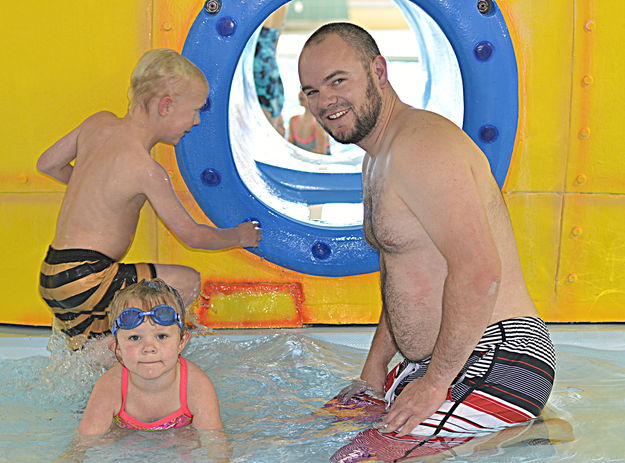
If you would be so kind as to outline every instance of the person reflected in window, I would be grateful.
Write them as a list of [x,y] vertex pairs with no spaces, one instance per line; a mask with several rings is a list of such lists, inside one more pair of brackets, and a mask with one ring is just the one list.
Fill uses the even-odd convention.
[[289,121],[288,141],[293,144],[305,150],[321,154],[330,155],[330,144],[328,135],[318,123],[308,107],[307,100],[303,92],[301,90],[298,95],[299,103],[305,110],[303,114],[293,116]]
[[264,114],[273,127],[284,137],[285,133],[284,122],[282,115],[284,104],[284,89],[277,61],[277,44],[283,28],[287,9],[287,4],[270,15],[262,25],[256,46],[253,64],[253,73],[258,99]]

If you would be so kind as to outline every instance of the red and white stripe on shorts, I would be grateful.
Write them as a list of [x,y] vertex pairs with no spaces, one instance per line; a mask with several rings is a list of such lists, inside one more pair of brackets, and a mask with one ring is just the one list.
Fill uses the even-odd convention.
[[[537,317],[517,317],[489,326],[467,362],[448,391],[448,397],[439,410],[411,431],[412,435],[425,436],[436,435],[440,436],[485,433],[513,424],[526,422],[538,416],[546,403],[554,382],[555,358],[554,349],[544,322]],[[389,373],[386,383],[386,400],[389,406],[410,382],[425,375],[431,358],[427,358],[417,362],[403,361]]]

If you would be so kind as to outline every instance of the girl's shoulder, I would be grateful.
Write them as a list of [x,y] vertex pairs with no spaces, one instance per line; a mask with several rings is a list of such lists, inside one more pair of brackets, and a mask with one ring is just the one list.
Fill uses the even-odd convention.
[[121,396],[121,376],[122,369],[121,365],[117,364],[112,367],[98,379],[94,387],[93,391],[102,397],[106,396],[110,398],[119,397]]
[[122,368],[123,368],[121,364],[117,363],[114,365],[105,372],[100,378],[102,380],[111,381],[116,379],[120,381],[121,383]]
[[198,365],[187,359],[185,359],[187,367],[187,372],[189,384],[193,382],[197,382],[201,383],[206,381],[210,382],[210,378],[208,376]]
[[98,413],[108,414],[109,411],[114,414],[118,411],[121,406],[121,367],[117,365],[110,369],[98,379],[93,388],[90,399]]
[[187,360],[187,396],[189,401],[189,405],[199,400],[209,399],[213,396],[216,396],[215,388],[209,376],[196,364]]
[[206,373],[197,365],[187,360],[188,380],[187,391],[188,389],[187,398],[188,407],[194,418],[193,423],[195,427],[207,429],[221,429],[223,426],[220,415],[220,409],[217,394],[212,382]]

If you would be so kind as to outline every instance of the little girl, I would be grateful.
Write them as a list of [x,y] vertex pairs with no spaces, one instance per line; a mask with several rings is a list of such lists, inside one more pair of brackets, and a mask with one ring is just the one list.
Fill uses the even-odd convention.
[[188,342],[190,335],[185,328],[185,312],[182,300],[177,291],[159,278],[134,284],[118,292],[112,300],[108,317],[114,339],[110,345],[119,362],[104,374],[95,384],[78,428],[79,433],[85,435],[101,434],[107,431],[113,423],[122,428],[141,430],[161,430],[181,427],[193,424],[196,428],[211,429],[221,429],[222,425],[217,395],[210,379],[197,365],[184,359],[180,354]]

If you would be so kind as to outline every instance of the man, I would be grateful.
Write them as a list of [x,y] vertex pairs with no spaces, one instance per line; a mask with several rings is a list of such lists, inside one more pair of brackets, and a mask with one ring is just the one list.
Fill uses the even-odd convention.
[[[384,419],[383,431],[399,436],[439,434],[443,432],[473,432],[505,424],[528,421],[541,413],[551,390],[555,365],[554,351],[546,329],[526,289],[508,213],[485,156],[464,132],[441,116],[402,103],[389,82],[386,63],[371,35],[356,25],[335,22],[321,27],[307,40],[299,59],[299,78],[312,113],[331,136],[341,143],[355,143],[367,152],[363,164],[364,229],[367,241],[379,251],[383,309],[361,377],[370,392],[383,394],[391,409]],[[388,364],[398,351],[406,358],[387,375]]]
[[200,291],[200,275],[196,270],[185,266],[147,263],[123,264],[118,262],[127,252],[134,238],[140,211],[147,200],[170,230],[190,247],[215,250],[241,246],[256,246],[262,235],[257,223],[245,222],[234,228],[219,229],[195,222],[178,200],[165,169],[151,157],[150,150],[158,142],[177,144],[184,135],[200,122],[199,113],[208,96],[208,84],[201,70],[175,50],[159,49],[146,52],[136,66],[131,78],[129,113],[121,119],[106,110],[94,114],[44,152],[36,164],[40,171],[66,184],[67,188],[57,222],[56,233],[41,268],[39,292],[54,313],[55,323],[69,339],[70,347],[77,349],[88,339],[100,337],[109,333],[107,316],[108,306],[116,291],[140,280],[158,277],[177,289],[187,305],[195,300]]

